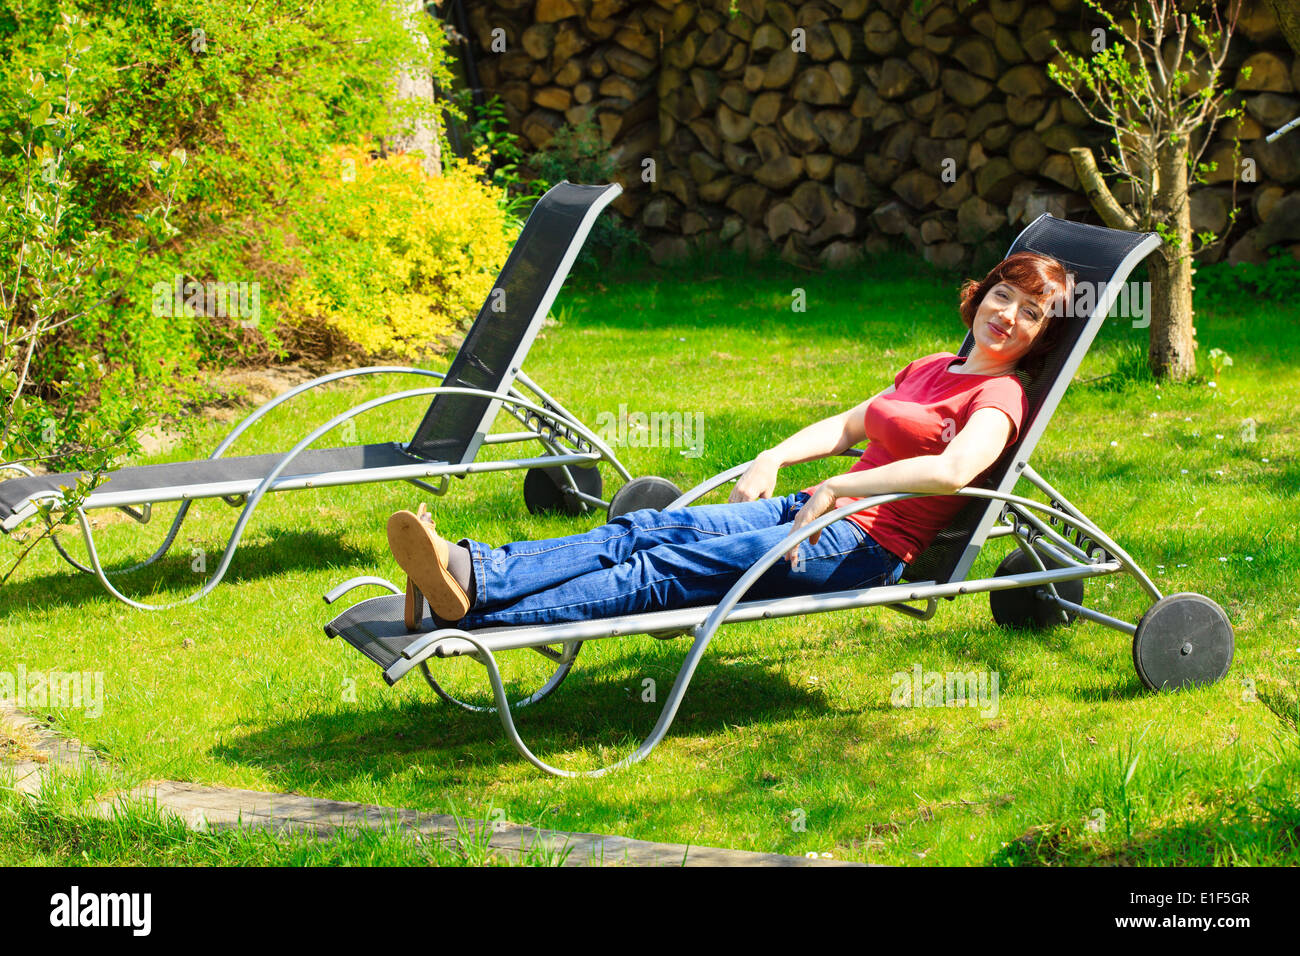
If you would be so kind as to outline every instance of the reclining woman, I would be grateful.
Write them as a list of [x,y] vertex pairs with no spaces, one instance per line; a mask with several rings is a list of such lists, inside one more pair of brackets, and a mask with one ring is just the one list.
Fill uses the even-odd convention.
[[[389,519],[386,533],[394,556],[407,574],[406,625],[415,631],[423,619],[425,596],[437,625],[470,630],[486,626],[547,624],[716,603],[757,559],[792,532],[848,501],[884,493],[911,492],[933,495],[881,504],[829,525],[768,569],[745,596],[751,600],[894,584],[968,500],[951,493],[978,482],[1016,438],[1029,408],[1015,369],[1033,369],[1059,338],[1064,303],[1073,295],[1073,278],[1056,259],[1022,251],[1003,260],[980,281],[968,279],[961,289],[960,313],[975,342],[964,362],[951,353],[933,353],[907,364],[888,387],[854,408],[812,424],[759,454],[736,484],[727,504],[631,512],[581,535],[492,546],[464,537],[455,545],[441,537],[421,504],[419,514],[400,510]],[[780,467],[836,455],[868,438],[868,448],[848,471],[786,497],[771,498]]]

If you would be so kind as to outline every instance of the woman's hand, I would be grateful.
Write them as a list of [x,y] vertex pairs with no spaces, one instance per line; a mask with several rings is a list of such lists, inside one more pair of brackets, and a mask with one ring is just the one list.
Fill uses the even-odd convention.
[[864,418],[867,407],[875,398],[892,393],[896,388],[891,384],[870,399],[847,411],[813,423],[775,446],[761,452],[734,486],[727,503],[745,502],[771,497],[775,488],[777,472],[785,464],[797,464],[817,460],[839,453],[866,439]]
[[728,499],[728,503],[752,501],[761,498],[770,498],[775,488],[779,464],[765,452],[759,454],[734,486]]
[[[817,486],[813,494],[803,505],[797,513],[792,523],[790,533],[795,533],[818,518],[832,510],[837,496],[830,486],[831,483],[829,479]],[[793,563],[798,559],[799,546],[784,554],[784,559]],[[817,545],[822,531],[817,531],[806,539],[810,545]]]

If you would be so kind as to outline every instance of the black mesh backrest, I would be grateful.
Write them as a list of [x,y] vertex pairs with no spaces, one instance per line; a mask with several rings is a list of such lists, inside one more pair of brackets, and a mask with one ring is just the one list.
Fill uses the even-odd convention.
[[[1009,493],[1017,480],[1016,462],[1027,462],[1067,386],[1106,315],[1094,312],[1103,285],[1122,284],[1140,260],[1159,244],[1150,242],[1156,234],[1125,231],[1062,220],[1045,213],[1023,230],[1006,255],[1026,250],[1054,257],[1076,275],[1074,315],[1053,319],[1068,323],[1054,349],[1047,354],[1040,371],[1033,375],[1021,370],[1016,373],[1026,391],[1029,410],[1017,438],[989,472],[983,487]],[[963,580],[988,528],[1003,506],[1000,502],[973,498],[929,547],[906,568],[903,580],[947,582]],[[973,348],[973,336],[969,332],[958,354],[964,358]],[[1143,243],[1150,245],[1141,255],[1130,258]],[[985,531],[975,540],[982,526]]]
[[[535,205],[493,288],[456,355],[442,384],[500,392],[508,389],[598,212],[621,192],[619,185],[591,186],[563,182],[550,189]],[[407,448],[408,453],[427,460],[456,463],[472,462],[481,440],[497,411],[498,402],[472,395],[436,395]]]

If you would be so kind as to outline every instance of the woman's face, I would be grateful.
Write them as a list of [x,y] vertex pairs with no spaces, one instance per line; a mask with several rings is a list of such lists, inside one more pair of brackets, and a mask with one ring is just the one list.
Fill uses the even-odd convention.
[[993,286],[987,293],[977,309],[972,327],[975,342],[992,355],[1003,361],[1016,362],[1028,352],[1033,342],[1048,320],[1043,306],[1037,298],[1004,281]]

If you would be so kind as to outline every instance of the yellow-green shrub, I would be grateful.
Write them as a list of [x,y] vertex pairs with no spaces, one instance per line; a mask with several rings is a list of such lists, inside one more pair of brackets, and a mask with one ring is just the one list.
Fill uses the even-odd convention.
[[502,206],[504,191],[481,181],[482,170],[471,163],[459,162],[437,177],[425,174],[416,157],[401,154],[374,160],[361,148],[343,148],[326,159],[314,194],[294,216],[294,231],[300,244],[294,251],[305,272],[291,285],[284,320],[319,319],[368,353],[415,358],[434,343],[437,336],[454,331],[475,314],[486,299],[515,238]]

